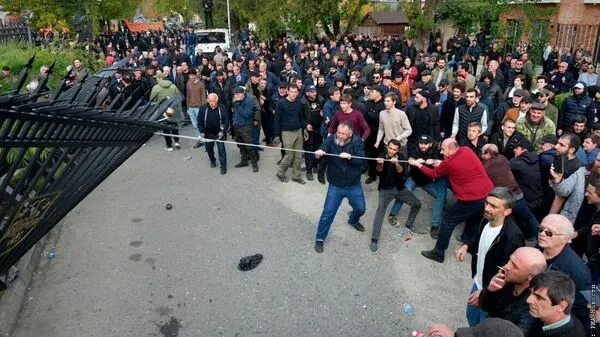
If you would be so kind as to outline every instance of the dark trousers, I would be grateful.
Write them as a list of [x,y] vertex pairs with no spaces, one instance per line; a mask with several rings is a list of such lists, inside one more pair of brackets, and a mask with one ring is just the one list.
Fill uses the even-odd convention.
[[175,129],[174,130],[168,129],[163,130],[165,134],[170,134],[174,135],[174,137],[168,136],[164,136],[166,145],[168,147],[172,147],[173,142],[172,137],[177,144],[179,141],[179,137],[177,137],[179,134],[178,127],[178,123],[171,122],[167,121],[166,123],[167,125],[175,127]]
[[374,220],[372,236],[372,240],[377,241],[379,238],[387,207],[392,200],[398,200],[410,205],[410,209],[406,224],[407,227],[413,227],[416,218],[421,208],[421,202],[411,191],[405,188],[401,190],[396,188],[389,190],[380,190],[378,194],[378,208],[377,208]]
[[270,144],[272,143],[274,123],[274,114],[269,111],[264,111],[262,112],[261,121],[262,128],[265,138],[265,142],[266,144]]
[[305,151],[311,151],[311,153],[305,153],[306,172],[312,172],[313,169],[317,168],[319,163],[316,159],[314,155],[314,151],[318,150],[321,145],[323,141],[322,136],[317,132],[308,132],[308,138],[304,142],[303,147]]
[[450,238],[456,226],[463,221],[465,222],[465,227],[462,235],[463,239],[470,241],[476,234],[477,226],[481,220],[484,211],[485,199],[473,201],[463,201],[459,200],[452,206],[446,212],[441,223],[439,234],[434,250],[440,255],[444,255],[445,250],[448,248]]
[[[212,163],[216,162],[216,158],[214,152],[214,150],[215,142],[217,147],[220,166],[222,168],[226,168],[227,166],[227,158],[226,153],[225,144],[221,142],[209,141],[205,143],[205,148],[206,152],[208,155],[211,162]],[[217,137],[214,137],[208,138],[208,135],[206,139],[214,139]]]
[[[252,144],[252,126],[250,123],[249,125],[239,126],[236,127],[235,138],[236,142],[244,143],[248,144]],[[258,162],[258,158],[256,153],[250,146],[244,145],[238,145],[240,152],[241,158],[241,162],[246,162],[250,160],[252,164],[256,164]]]
[[205,11],[205,27],[208,28],[213,28],[214,26],[213,20],[213,16],[212,11]]
[[[367,157],[372,158],[377,158],[382,147],[382,142],[381,142],[379,147],[377,148],[374,147],[374,141],[372,142],[368,141],[366,142],[365,143],[365,148],[367,156]],[[377,162],[374,160],[366,160],[366,163],[365,163],[368,167],[368,176],[371,178],[376,178],[377,174],[376,170]]]

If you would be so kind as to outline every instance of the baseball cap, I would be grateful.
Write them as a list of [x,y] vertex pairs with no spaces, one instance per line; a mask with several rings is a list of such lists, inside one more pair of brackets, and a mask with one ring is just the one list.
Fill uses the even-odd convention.
[[558,140],[556,136],[554,135],[547,135],[538,140],[538,144],[549,144],[556,145],[558,142]]
[[441,79],[439,83],[439,86],[447,86],[449,85],[449,81],[446,79]]
[[534,150],[533,145],[530,141],[526,139],[523,139],[518,142],[517,147],[520,147],[526,150],[527,151],[532,151]]
[[418,139],[418,143],[421,143],[428,144],[433,142],[433,138],[431,136],[427,135],[421,135]]
[[245,88],[240,86],[238,86],[234,88],[233,91],[234,94],[245,93]]
[[584,89],[585,87],[583,83],[580,82],[576,83],[573,87],[573,89],[577,88],[580,89]]
[[315,86],[314,85],[310,85],[306,87],[305,92],[315,92],[317,91]]
[[550,93],[549,92],[547,89],[543,88],[542,88],[535,91],[536,96],[538,94],[544,95],[542,96],[546,96]]
[[515,89],[513,93],[514,97],[515,96],[523,97],[524,95],[524,91],[521,89]]
[[286,82],[282,82],[280,83],[278,88],[281,89],[286,89],[288,88],[288,84]]
[[547,84],[544,88],[548,90],[550,92],[558,93],[559,91],[555,86],[551,84]]

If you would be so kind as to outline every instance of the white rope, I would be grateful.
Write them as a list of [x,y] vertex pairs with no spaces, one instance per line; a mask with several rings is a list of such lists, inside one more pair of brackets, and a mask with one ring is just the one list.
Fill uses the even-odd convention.
[[[214,139],[208,139],[200,137],[195,137],[182,135],[178,135],[168,134],[160,132],[155,132],[154,135],[160,135],[170,137],[175,137],[192,140],[206,142],[219,142],[227,144],[232,144],[240,146],[246,146],[262,148],[264,149],[281,150],[293,152],[307,153],[314,154],[314,151],[309,151],[289,148],[281,147],[274,147],[263,145],[244,143],[234,141],[230,141]],[[368,157],[358,156],[351,155],[351,159],[370,160],[375,160],[376,162],[377,158],[372,158]],[[338,154],[324,153],[324,156],[339,157],[341,156]],[[398,160],[398,162],[409,162],[406,160]],[[382,159],[385,161],[392,161],[389,159]]]

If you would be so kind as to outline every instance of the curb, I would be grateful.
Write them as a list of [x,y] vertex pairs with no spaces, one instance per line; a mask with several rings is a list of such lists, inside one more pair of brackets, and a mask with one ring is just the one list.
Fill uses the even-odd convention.
[[56,227],[60,227],[60,222],[55,228],[48,233],[33,246],[15,265],[19,270],[18,276],[1,295],[0,300],[0,337],[10,337],[18,321],[20,313],[25,303],[27,293],[31,285],[32,281],[45,249],[47,245],[55,246],[60,236],[60,228],[56,230]]

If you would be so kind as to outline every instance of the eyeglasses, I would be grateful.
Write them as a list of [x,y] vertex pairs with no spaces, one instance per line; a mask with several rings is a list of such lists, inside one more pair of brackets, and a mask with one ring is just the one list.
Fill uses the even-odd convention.
[[375,79],[379,79],[381,77],[377,76],[372,77]]
[[543,233],[548,237],[550,238],[554,236],[555,235],[562,236],[560,235],[565,235],[567,234],[554,233],[551,231],[542,227],[541,226],[538,230],[539,233]]

